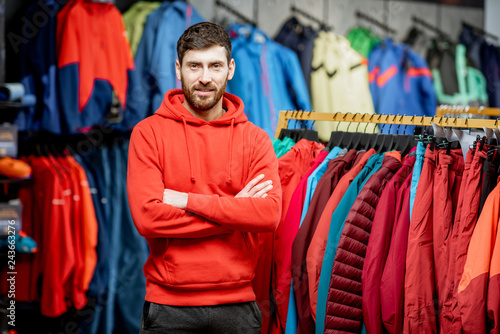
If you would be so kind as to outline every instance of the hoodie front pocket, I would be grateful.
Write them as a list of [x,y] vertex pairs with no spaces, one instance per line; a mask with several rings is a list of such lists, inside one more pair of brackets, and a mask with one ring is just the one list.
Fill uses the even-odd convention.
[[254,264],[255,260],[251,257],[257,257],[257,253],[251,254],[253,250],[248,246],[253,243],[243,237],[241,232],[235,231],[233,233],[198,239],[172,239],[168,248],[165,253],[164,264],[168,275],[167,284],[173,286],[193,286],[197,285],[201,288],[214,284],[223,284],[227,286],[236,286],[247,283],[253,278]]

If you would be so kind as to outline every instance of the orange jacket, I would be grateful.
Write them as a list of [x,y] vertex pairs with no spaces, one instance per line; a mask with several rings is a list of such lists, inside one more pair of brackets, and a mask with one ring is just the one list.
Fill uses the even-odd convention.
[[458,288],[458,303],[462,321],[463,333],[499,333],[499,310],[500,300],[499,296],[500,286],[500,240],[497,236],[499,223],[500,191],[500,182],[487,198],[480,216],[477,222],[469,244],[465,266]]

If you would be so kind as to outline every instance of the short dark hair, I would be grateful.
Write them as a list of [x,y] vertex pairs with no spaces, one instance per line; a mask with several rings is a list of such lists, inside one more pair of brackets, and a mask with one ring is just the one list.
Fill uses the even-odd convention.
[[200,22],[186,29],[177,42],[177,55],[180,63],[182,66],[182,61],[185,53],[190,50],[200,50],[215,46],[221,46],[225,48],[228,62],[228,65],[231,59],[231,51],[232,47],[229,35],[221,26],[210,22]]

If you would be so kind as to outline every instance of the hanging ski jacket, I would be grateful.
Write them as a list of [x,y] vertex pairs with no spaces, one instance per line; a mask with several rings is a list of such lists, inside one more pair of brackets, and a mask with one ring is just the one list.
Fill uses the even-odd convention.
[[498,237],[500,192],[500,182],[492,193],[488,196],[471,238],[468,248],[465,266],[458,288],[458,304],[462,318],[463,333],[498,333],[499,327],[499,307],[500,299],[498,294],[499,288],[500,268],[499,264],[500,256],[500,238]]
[[436,166],[437,152],[430,149],[430,144],[425,152],[425,158],[421,173],[415,198],[416,207],[414,206],[410,222],[406,260],[404,295],[404,317],[403,332],[413,331],[421,333],[437,333],[437,317],[435,305],[437,298],[435,291],[435,282],[433,248],[433,183]]
[[389,182],[385,188],[381,196],[375,212],[368,242],[366,252],[362,274],[362,301],[363,321],[368,333],[383,333],[383,328],[381,318],[381,306],[380,284],[384,268],[387,258],[391,241],[391,237],[397,216],[398,209],[396,205],[398,199],[397,195],[402,184],[411,173],[415,159],[415,152],[404,160],[403,165]]
[[[362,56],[352,49],[349,42],[345,37],[321,30],[315,41],[313,55],[311,79],[311,100],[315,112],[330,113],[346,113],[375,114],[367,80],[367,68]],[[321,140],[328,141],[332,131],[356,131],[355,127],[349,128],[348,124],[336,122],[320,122],[315,124]],[[368,124],[365,132],[372,133],[376,127],[374,124]]]
[[243,70],[236,69],[234,77],[228,83],[228,88],[231,93],[240,97],[245,105],[245,113],[251,122],[265,130],[270,137],[274,137],[280,110],[298,110],[311,111],[311,105],[308,91],[297,55],[290,49],[272,40],[263,32],[257,28],[249,25],[233,24],[228,29],[232,44],[232,55],[238,68]]
[[306,215],[292,245],[292,261],[291,270],[298,314],[298,322],[300,333],[310,333],[314,331],[314,322],[310,310],[310,302],[308,288],[308,277],[306,263],[306,255],[308,247],[316,229],[320,217],[333,191],[342,177],[349,171],[355,162],[358,154],[357,150],[349,150],[345,156],[339,156],[329,162],[327,170],[318,182],[316,189],[313,195]]
[[56,77],[57,68],[56,51],[56,29],[57,27],[56,16],[61,7],[58,1],[53,0],[49,0],[44,2],[36,2],[26,12],[25,16],[32,23],[38,13],[43,12],[47,13],[46,17],[47,23],[37,28],[38,33],[35,37],[27,39],[27,43],[21,45],[20,52],[20,81],[24,86],[25,90],[25,94],[35,94],[37,102],[35,106],[21,109],[18,114],[15,123],[18,127],[20,131],[38,131],[42,130],[51,132],[57,134],[61,134],[61,118],[58,101],[58,93]]
[[304,26],[298,21],[296,17],[292,17],[285,22],[275,39],[279,43],[293,50],[298,55],[305,81],[309,91],[310,92],[311,65],[313,56],[314,41],[318,34],[318,31],[309,26]]
[[86,0],[74,0],[65,6],[57,15],[57,45],[58,49],[57,58],[59,80],[58,90],[61,103],[60,107],[64,116],[65,126],[64,130],[70,133],[87,132],[92,126],[102,124],[106,121],[114,99],[119,101],[121,110],[125,107],[127,95],[128,72],[134,68],[134,64],[123,20],[120,11],[111,3],[98,3]]
[[133,4],[123,15],[123,19],[126,27],[130,42],[130,44],[133,55],[135,55],[140,41],[142,37],[146,20],[150,13],[159,7],[161,3],[157,2],[140,1]]
[[[372,51],[368,62],[370,89],[374,104],[375,112],[379,114],[429,116],[434,116],[436,111],[436,99],[430,70],[425,60],[407,46],[403,44],[396,45],[391,39],[387,38],[375,46]],[[383,127],[382,132],[387,133],[397,133],[398,129]],[[413,134],[413,127],[407,127],[404,134]]]
[[487,155],[485,151],[479,150],[480,144],[478,143],[475,151],[469,150],[466,157],[464,169],[456,212],[455,219],[453,223],[451,241],[449,242],[450,248],[450,258],[447,267],[446,279],[448,282],[447,289],[440,318],[440,329],[450,332],[460,332],[462,328],[461,322],[460,311],[457,304],[456,298],[458,286],[462,276],[467,254],[468,245],[478,217],[478,213],[481,195],[483,164]]
[[288,152],[295,144],[295,143],[291,138],[287,137],[286,137],[282,140],[280,140],[275,138],[271,138],[271,140],[273,144],[273,148],[278,158],[279,158]]
[[381,41],[381,38],[377,36],[369,29],[362,27],[356,27],[351,29],[350,29],[346,37],[349,41],[352,48],[362,55],[363,57],[368,58],[371,51],[375,45]]
[[284,220],[281,227],[279,243],[274,244],[276,245],[275,251],[278,256],[275,256],[275,262],[273,270],[273,291],[276,303],[279,328],[285,329],[287,324],[287,317],[288,313],[291,289],[291,252],[293,241],[299,228],[306,189],[307,179],[322,162],[329,153],[324,150],[320,152],[308,171],[300,181],[294,191]]
[[434,82],[434,87],[438,102],[444,104],[471,106],[484,106],[487,102],[488,96],[486,91],[487,87],[486,80],[482,73],[471,65],[467,63],[465,46],[461,44],[454,46],[442,45],[434,40],[428,55],[428,61],[432,70],[432,75]]
[[325,322],[328,292],[332,269],[339,239],[346,219],[352,206],[367,180],[381,167],[385,153],[377,153],[370,157],[365,166],[354,179],[345,193],[331,217],[331,221],[328,233],[328,237],[320,273],[317,296],[316,321],[316,334],[323,333],[325,328]]
[[308,273],[309,289],[309,297],[311,305],[311,315],[316,321],[316,314],[318,294],[318,287],[323,259],[327,245],[327,241],[332,215],[343,198],[350,185],[357,176],[363,169],[371,157],[375,152],[374,148],[364,153],[361,158],[349,172],[340,180],[329,199],[322,213],[316,229],[307,251],[306,264]]
[[182,87],[175,74],[175,62],[177,58],[176,44],[178,39],[187,27],[206,20],[194,8],[185,1],[175,1],[173,2],[164,2],[147,17],[142,36],[135,55],[136,70],[131,73],[131,81],[128,88],[127,118],[127,126],[133,126],[139,121],[153,114],[161,105],[164,95],[168,90]]
[[408,232],[410,224],[410,194],[412,178],[412,174],[410,174],[402,185],[398,194],[398,200],[396,204],[396,217],[391,238],[391,241],[381,279],[380,286],[381,305],[380,303],[381,311],[380,316],[386,331],[391,334],[398,334],[403,332],[403,320],[404,314],[403,310],[404,282],[406,259],[406,252],[408,240]]
[[[335,158],[343,150],[338,147],[333,147],[322,162],[310,175],[307,180],[307,184],[305,189],[305,193],[302,212],[298,228],[296,232],[297,233],[301,226],[304,218],[309,208],[310,201],[319,180],[323,176],[327,169],[329,161]],[[290,291],[289,305],[287,318],[286,331],[285,333],[289,334],[297,333],[298,321],[298,313],[296,305],[295,293],[292,287]],[[291,281],[291,285],[293,288],[293,278]],[[299,333],[302,333],[302,329],[299,329]],[[291,268],[292,274],[295,270]],[[292,245],[292,255],[293,253],[293,243]],[[296,236],[295,234],[294,239],[295,241]]]
[[488,103],[490,107],[500,107],[500,49],[496,46],[489,43],[483,37],[476,34],[470,27],[464,26],[460,34],[459,42],[465,46],[467,55],[474,63],[475,67],[479,68],[483,74],[486,80],[488,99]]
[[[290,151],[278,159],[279,165],[279,172],[282,189],[282,215],[277,229],[274,234],[273,247],[273,262],[272,266],[273,274],[271,284],[274,297],[278,280],[274,273],[282,264],[282,253],[280,253],[278,245],[284,241],[280,240],[287,235],[282,236],[283,224],[294,192],[300,181],[308,171],[320,153],[324,148],[323,144],[302,139],[290,149]],[[272,331],[281,333],[285,326],[286,318],[282,324],[277,312],[276,311],[272,324]],[[280,310],[286,313],[285,305]]]
[[386,184],[400,168],[401,164],[399,152],[387,152],[384,156],[381,168],[371,176],[360,191],[345,221],[338,244],[331,272],[331,278],[329,284],[328,298],[326,306],[325,333],[332,333],[336,331],[361,332],[362,322],[362,293],[361,278],[366,250],[370,234],[372,221],[375,214],[375,209]]

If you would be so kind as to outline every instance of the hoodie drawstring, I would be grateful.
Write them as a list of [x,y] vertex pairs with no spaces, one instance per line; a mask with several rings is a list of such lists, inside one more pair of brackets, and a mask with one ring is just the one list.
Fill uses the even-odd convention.
[[184,115],[181,115],[183,121],[184,127],[185,136],[187,149],[187,153],[190,169],[191,178],[190,179],[193,184],[195,182],[195,178],[194,176],[192,163],[190,155],[190,150],[187,130],[187,126],[186,121]]
[[232,165],[232,154],[233,138],[234,118],[233,116],[231,119],[231,124],[229,136],[229,144],[228,142],[229,148],[229,160],[227,173],[226,182],[227,185],[231,185],[232,183],[231,173]]

